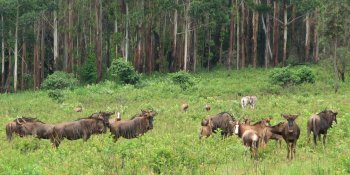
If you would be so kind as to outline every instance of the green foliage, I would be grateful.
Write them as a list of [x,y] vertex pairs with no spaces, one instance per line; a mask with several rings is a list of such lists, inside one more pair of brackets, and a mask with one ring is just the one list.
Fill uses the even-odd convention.
[[61,103],[63,102],[65,98],[64,95],[61,90],[52,90],[48,92],[48,94],[49,98],[50,98],[54,101],[59,102],[57,103]]
[[120,58],[118,59],[114,59],[112,62],[111,66],[108,71],[110,76],[116,81],[118,81],[124,84],[130,84],[134,85],[140,82],[141,77],[140,74],[137,73],[134,68],[130,63],[123,61],[124,60]]
[[173,83],[180,86],[183,90],[185,90],[191,87],[195,84],[194,79],[188,72],[184,71],[180,71],[175,73],[170,74],[170,77]]
[[286,86],[299,84],[306,83],[314,83],[315,81],[315,76],[309,67],[304,66],[294,70],[291,69],[290,66],[288,66],[286,67],[273,69],[269,76],[271,84],[274,84],[279,85],[284,87]]
[[73,74],[70,74],[65,72],[59,71],[57,71],[47,77],[43,82],[41,85],[42,88],[48,90],[53,90],[69,88],[71,89],[77,86],[78,82],[79,81],[75,78],[74,78]]
[[97,80],[97,71],[95,58],[96,58],[95,54],[90,47],[89,51],[90,49],[87,60],[85,62],[80,69],[80,77],[82,82],[89,84],[95,83]]

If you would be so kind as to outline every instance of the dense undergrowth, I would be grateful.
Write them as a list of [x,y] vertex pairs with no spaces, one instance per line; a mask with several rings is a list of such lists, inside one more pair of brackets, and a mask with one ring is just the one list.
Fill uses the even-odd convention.
[[[185,89],[173,83],[170,76],[158,74],[143,78],[142,86],[120,85],[108,81],[97,85],[89,85],[69,90],[63,90],[64,98],[60,103],[48,97],[47,91],[29,92],[24,92],[17,94],[0,94],[0,122],[3,127],[0,128],[0,174],[152,174],[350,174],[350,134],[349,130],[350,92],[349,81],[340,84],[339,93],[334,93],[333,86],[334,82],[331,69],[315,64],[312,68],[316,76],[314,84],[306,84],[284,87],[270,84],[268,76],[272,69],[245,69],[238,71],[234,70],[230,71],[220,69],[194,74],[194,84]],[[73,141],[64,140],[57,150],[53,149],[49,141],[36,139],[32,137],[20,138],[16,136],[10,144],[6,141],[4,125],[18,116],[29,116],[36,117],[48,123],[58,123],[64,121],[71,121],[98,111],[120,111],[123,118],[128,118],[145,108],[152,108],[158,112],[155,119],[154,128],[143,136],[132,140],[120,139],[114,144],[109,132],[103,135],[95,135],[85,143],[81,140]],[[296,121],[301,128],[301,136],[297,145],[297,158],[291,162],[286,159],[286,146],[284,142],[281,149],[276,146],[274,141],[269,142],[267,148],[259,150],[259,160],[252,160],[247,150],[236,136],[224,139],[217,135],[204,140],[198,140],[200,121],[208,116],[213,115],[222,111],[226,111],[231,113],[237,118],[249,117],[255,120],[266,117],[273,117],[272,125],[282,121],[281,113],[291,113],[300,115]],[[326,146],[319,145],[315,147],[307,143],[306,128],[306,122],[310,115],[321,111],[327,108],[339,111],[338,123],[330,129]],[[241,96],[252,94],[258,97],[257,109],[253,110],[249,109],[242,110],[239,103]],[[180,107],[182,103],[189,103],[189,109],[187,113],[181,112]],[[79,105],[83,107],[83,113],[74,113],[73,108]],[[209,113],[203,109],[206,103],[211,104],[212,109]]]

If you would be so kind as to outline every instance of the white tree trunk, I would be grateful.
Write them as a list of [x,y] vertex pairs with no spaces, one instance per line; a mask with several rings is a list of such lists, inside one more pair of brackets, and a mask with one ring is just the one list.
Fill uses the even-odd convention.
[[2,26],[3,26],[2,31],[2,71],[1,69],[2,73],[2,79],[1,82],[2,80],[1,88],[4,84],[5,68],[5,47],[4,42],[5,44],[4,37],[4,30],[3,32],[4,28],[4,19],[2,14],[1,18]]
[[236,0],[236,16],[237,28],[236,26],[237,33],[236,40],[237,44],[236,42],[237,47],[236,54],[236,62],[237,70],[239,70],[239,60],[240,46],[239,42],[240,44],[240,38],[239,40],[240,34],[240,27],[239,22],[240,24],[239,15],[239,6],[238,1],[240,0]]
[[[118,32],[118,28],[117,17],[115,17],[114,29],[114,33],[117,34]],[[115,55],[116,57],[114,58],[118,58],[118,45],[116,41],[115,46]]]
[[288,29],[287,31],[288,27],[287,29],[288,22],[287,15],[287,7],[286,0],[284,2],[284,26],[283,30],[284,28],[283,41],[284,41],[283,48],[283,64],[285,67],[286,61],[287,45],[287,35]]
[[57,17],[57,12],[56,9],[53,13],[54,18],[53,21],[54,19],[53,31],[54,53],[54,69],[56,69],[58,56],[59,56],[58,47],[58,28],[57,24],[58,26]]
[[126,1],[125,5],[126,3],[125,7],[126,5],[126,27],[125,31],[126,29],[125,40],[125,59],[127,63],[128,59],[128,52],[129,42],[128,31],[129,33],[128,29],[129,31],[128,24],[129,16],[128,12],[129,14],[128,9],[128,4]]
[[309,14],[307,14],[305,18],[306,28],[305,44],[305,58],[307,62],[309,60],[309,56],[310,42],[310,25]]
[[[14,55],[15,60],[14,67],[14,91],[16,94],[17,90],[17,78],[18,78],[17,72],[18,52],[18,26],[19,10],[19,3],[18,5],[17,3],[17,8],[16,21],[15,34],[15,38]],[[18,3],[18,1],[16,2]]]
[[187,60],[188,54],[188,40],[189,36],[188,38],[189,27],[190,21],[188,13],[189,12],[190,4],[191,3],[189,0],[188,5],[185,6],[186,10],[185,8],[185,35],[184,56],[184,70],[187,71],[187,62],[188,58]]

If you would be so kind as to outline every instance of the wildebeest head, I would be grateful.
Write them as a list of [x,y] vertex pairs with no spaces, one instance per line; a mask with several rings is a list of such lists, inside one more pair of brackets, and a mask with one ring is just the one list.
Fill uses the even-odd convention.
[[299,116],[298,115],[294,115],[282,114],[282,115],[288,122],[288,126],[291,127],[295,124],[294,123],[295,119]]
[[337,119],[336,117],[338,113],[338,112],[331,110],[325,110],[323,111],[318,114],[319,116],[325,118],[323,119],[327,120],[330,125],[331,126],[334,120],[337,124]]
[[150,110],[146,109],[148,110],[141,110],[142,114],[140,115],[148,120],[148,123],[146,127],[147,130],[153,129],[153,124],[154,118],[158,113],[156,111]]

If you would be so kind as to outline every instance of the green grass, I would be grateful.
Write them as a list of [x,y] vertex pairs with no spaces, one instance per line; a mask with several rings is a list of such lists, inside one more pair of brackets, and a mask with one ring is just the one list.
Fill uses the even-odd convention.
[[[143,136],[132,140],[120,139],[114,144],[109,132],[103,135],[94,135],[85,144],[82,140],[72,141],[64,140],[57,150],[53,149],[49,141],[36,139],[32,137],[20,138],[15,136],[14,140],[9,144],[6,140],[4,127],[0,127],[0,174],[152,174],[291,174],[350,174],[350,138],[349,129],[350,123],[348,119],[350,115],[349,81],[341,83],[338,93],[334,95],[332,69],[317,66],[311,66],[316,75],[316,83],[284,88],[270,85],[268,78],[271,69],[246,69],[238,71],[216,70],[194,74],[196,85],[186,91],[173,84],[167,75],[155,75],[143,78],[144,82],[140,87],[116,85],[110,82],[77,88],[71,91],[67,90],[63,91],[64,97],[63,103],[58,103],[49,98],[46,91],[30,92],[24,92],[17,94],[0,94],[0,122],[2,126],[18,116],[29,116],[36,117],[48,123],[57,123],[65,121],[71,121],[99,111],[122,111],[122,118],[128,118],[146,108],[154,108],[158,113],[155,119],[154,128]],[[286,144],[282,142],[282,149],[277,148],[274,141],[269,142],[266,148],[259,150],[259,160],[252,160],[247,150],[236,136],[224,139],[217,135],[204,140],[198,140],[201,119],[223,111],[227,111],[233,114],[237,118],[249,117],[255,120],[271,116],[273,125],[284,120],[279,114],[284,113],[291,113],[300,115],[296,121],[301,129],[301,136],[298,141],[297,148],[297,158],[292,161],[286,159]],[[320,145],[316,147],[307,143],[306,128],[306,122],[311,114],[319,112],[326,108],[333,109],[339,112],[337,124],[329,130],[328,138],[326,147]],[[257,109],[253,110],[248,109],[242,110],[240,106],[240,96],[252,94],[257,95],[258,99]],[[180,110],[181,103],[189,103],[189,110],[186,114]],[[82,113],[74,113],[73,108],[81,104],[84,109]],[[206,103],[211,104],[212,110],[208,113],[203,109]]]

